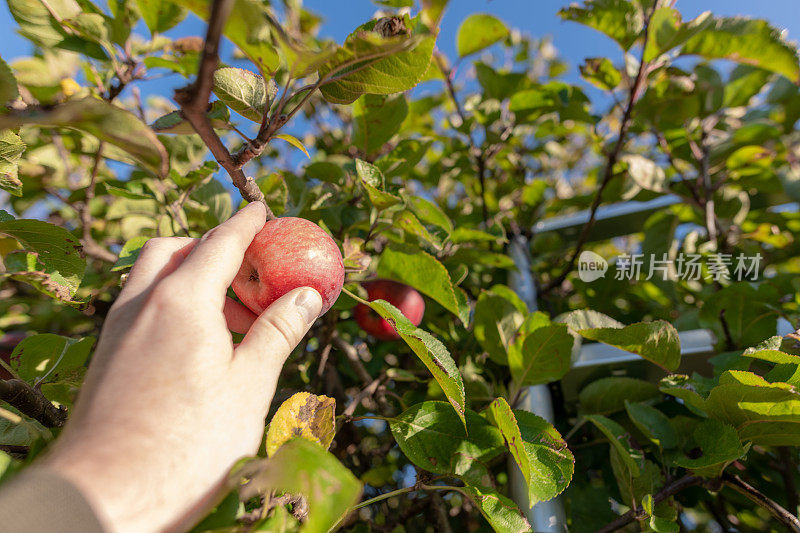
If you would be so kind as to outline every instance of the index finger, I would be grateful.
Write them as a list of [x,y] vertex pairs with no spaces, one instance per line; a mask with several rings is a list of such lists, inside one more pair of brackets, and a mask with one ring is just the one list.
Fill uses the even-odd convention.
[[251,202],[228,220],[205,234],[173,275],[186,280],[199,289],[211,290],[222,298],[239,270],[246,250],[255,236],[264,226],[266,219],[266,211],[262,202]]

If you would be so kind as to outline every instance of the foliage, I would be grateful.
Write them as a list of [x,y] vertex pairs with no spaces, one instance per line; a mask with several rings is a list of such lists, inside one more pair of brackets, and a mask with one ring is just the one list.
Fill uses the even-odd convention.
[[[778,505],[797,513],[797,447],[800,442],[800,349],[797,336],[775,337],[779,319],[798,325],[798,242],[800,186],[800,72],[796,47],[765,21],[704,15],[686,22],[672,2],[660,0],[589,0],[563,8],[561,18],[601,31],[621,47],[619,57],[587,57],[574,84],[550,42],[521,34],[490,14],[471,14],[455,35],[458,58],[447,58],[436,46],[445,0],[377,0],[383,15],[354,29],[341,45],[318,36],[321,17],[295,1],[236,0],[222,32],[237,48],[206,80],[214,102],[195,102],[197,85],[168,94],[139,95],[144,79],[168,76],[174,89],[189,84],[202,69],[203,38],[165,36],[187,16],[209,17],[208,0],[117,0],[104,9],[87,0],[7,1],[20,33],[35,46],[29,58],[0,61],[0,184],[1,330],[7,333],[7,367],[36,393],[70,410],[95,338],[123,277],[148,237],[202,234],[260,194],[275,214],[307,218],[323,226],[342,247],[347,269],[346,291],[290,358],[271,408],[262,450],[232,471],[237,487],[195,530],[281,531],[424,531],[435,521],[440,530],[527,531],[531,527],[511,498],[508,461],[519,469],[530,504],[560,496],[572,531],[593,531],[616,519],[654,531],[674,531],[690,517],[695,528],[736,526],[740,531],[768,531]],[[411,285],[426,297],[427,314],[418,328],[385,300],[368,304],[397,328],[401,341],[377,343],[351,320],[361,281],[377,276]],[[610,274],[588,283],[572,272],[582,250],[608,258],[634,252],[673,260],[690,253],[702,258],[701,279],[621,279]],[[0,456],[0,476],[21,467],[45,448],[59,432],[16,410],[0,421]],[[570,371],[575,357],[592,341],[640,356],[628,369],[596,366],[587,372]],[[594,219],[601,204],[666,198],[676,200],[612,227]],[[508,243],[525,241],[539,290],[536,310],[511,289],[520,273]],[[554,424],[516,407],[528,385],[547,385],[560,392]],[[751,280],[714,275],[709,261],[720,254],[763,258]],[[681,332],[703,328],[715,334],[714,353],[681,357]],[[584,210],[591,214],[584,229],[532,232],[535,223]],[[770,504],[741,490],[730,471],[737,470]],[[149,34],[130,32],[142,18]]]

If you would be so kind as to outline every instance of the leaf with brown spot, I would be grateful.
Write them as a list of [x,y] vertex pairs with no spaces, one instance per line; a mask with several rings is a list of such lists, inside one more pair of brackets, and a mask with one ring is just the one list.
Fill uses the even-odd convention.
[[308,515],[301,529],[302,533],[326,533],[334,529],[336,525],[358,501],[361,491],[361,482],[331,454],[315,443],[302,438],[294,438],[282,446],[271,458],[250,460],[242,465],[232,476],[237,483],[244,477],[246,482],[240,486],[240,501],[245,501],[257,495],[263,495],[269,491],[275,491],[279,493],[301,494],[308,503]]
[[85,303],[73,299],[83,277],[86,266],[81,247],[76,238],[66,229],[43,221],[22,219],[16,220],[9,216],[0,216],[0,235],[5,235],[14,239],[19,243],[22,249],[10,252],[3,257],[4,272],[0,274],[0,278],[9,277],[28,283],[49,296],[79,307]]
[[270,457],[286,442],[295,437],[300,437],[318,443],[326,449],[331,445],[335,432],[335,399],[323,395],[317,396],[307,392],[299,392],[283,402],[271,420],[266,439],[266,447],[267,453]]

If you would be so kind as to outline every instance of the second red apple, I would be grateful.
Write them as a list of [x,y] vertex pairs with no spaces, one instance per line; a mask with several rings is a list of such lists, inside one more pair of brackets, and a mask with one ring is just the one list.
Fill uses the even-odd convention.
[[[368,301],[384,300],[396,307],[416,326],[420,324],[424,315],[425,303],[419,292],[410,286],[390,280],[380,279],[362,283],[368,294]],[[354,317],[358,325],[367,333],[381,340],[387,340],[400,339],[399,335],[389,322],[381,317],[365,304],[359,304],[354,311]]]

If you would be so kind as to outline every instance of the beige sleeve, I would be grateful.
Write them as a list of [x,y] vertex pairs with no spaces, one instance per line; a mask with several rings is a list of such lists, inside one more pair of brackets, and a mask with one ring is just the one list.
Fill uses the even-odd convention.
[[79,490],[68,481],[54,473],[34,467],[24,471],[10,481],[0,486],[0,530],[5,533],[103,533],[103,529],[94,512]]

